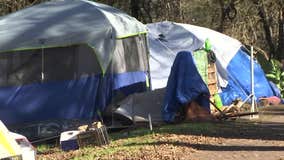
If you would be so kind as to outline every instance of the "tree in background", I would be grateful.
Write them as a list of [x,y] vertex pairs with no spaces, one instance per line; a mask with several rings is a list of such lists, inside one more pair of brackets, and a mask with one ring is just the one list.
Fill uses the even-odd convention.
[[96,1],[99,2],[107,4],[113,6],[122,10],[126,12],[144,23],[150,23],[165,20],[182,22],[182,10],[181,8],[182,4],[182,0],[100,0]]
[[46,0],[0,0],[0,16],[7,15],[5,14],[11,13],[16,11],[27,7],[30,6],[37,4],[44,1],[48,1]]
[[[270,59],[272,58],[281,59],[281,57],[284,53],[283,36],[284,38],[283,29],[283,0],[254,0],[250,1],[244,0],[213,0],[209,2],[209,6],[211,6],[210,15],[216,15],[212,22],[211,26],[208,27],[231,36],[239,40],[245,44],[252,45],[259,49],[263,49]],[[209,23],[208,22],[206,26],[207,28]],[[207,16],[207,18],[211,16]]]

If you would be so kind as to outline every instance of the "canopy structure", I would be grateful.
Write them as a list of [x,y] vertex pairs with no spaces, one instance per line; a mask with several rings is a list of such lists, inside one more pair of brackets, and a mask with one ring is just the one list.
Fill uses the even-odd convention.
[[0,119],[8,125],[56,120],[60,122],[67,119],[92,120],[100,113],[104,112],[109,104],[130,94],[147,90],[146,82],[148,75],[148,66],[146,36],[146,27],[134,18],[116,9],[109,6],[85,0],[56,0],[33,6],[8,15],[0,19]]
[[[160,22],[147,25],[149,31],[148,42],[149,40],[150,58],[150,66],[152,89],[165,88],[170,74],[171,67],[178,52],[183,51],[188,51],[192,52],[197,49],[202,48],[206,39],[209,39],[212,45],[212,49],[216,55],[217,61],[216,60],[218,82],[221,93],[221,97],[224,104],[227,105],[237,98],[245,99],[251,93],[250,68],[250,58],[240,42],[237,40],[225,35],[207,28],[200,27],[192,25],[171,22],[165,21],[167,22]],[[258,98],[264,96],[273,96],[272,90],[267,80],[263,71],[257,61],[254,60],[255,92],[255,96]]]

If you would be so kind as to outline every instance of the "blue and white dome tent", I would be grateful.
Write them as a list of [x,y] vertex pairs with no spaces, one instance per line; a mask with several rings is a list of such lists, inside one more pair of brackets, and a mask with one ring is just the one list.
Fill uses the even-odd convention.
[[[177,23],[165,21],[165,22],[152,23],[147,25],[149,32],[148,37],[150,52],[150,68],[152,89],[162,88],[166,87],[168,77],[174,60],[177,53],[181,51],[190,51],[192,52],[197,49],[202,48],[206,39],[208,38],[212,45],[212,49],[215,54],[217,59],[216,63],[217,71],[217,75],[221,98],[224,105],[228,105],[237,98],[244,100],[251,94],[250,65],[250,57],[247,52],[239,41],[226,35],[207,28],[187,24]],[[255,59],[254,62],[254,76],[255,80],[254,84],[255,94],[256,98],[273,96],[273,92],[269,83],[261,67]]]

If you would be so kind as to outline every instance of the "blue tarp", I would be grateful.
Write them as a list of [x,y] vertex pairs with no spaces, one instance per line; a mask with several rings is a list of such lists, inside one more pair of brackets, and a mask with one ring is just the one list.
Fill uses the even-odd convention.
[[271,81],[269,81],[269,83],[273,92],[274,95],[280,98],[281,98],[281,93],[280,89],[275,85],[277,84],[275,84]]
[[191,53],[186,51],[180,51],[177,55],[171,69],[170,75],[168,79],[166,91],[163,105],[163,109],[162,113],[164,121],[169,122],[173,122],[175,117],[175,113],[184,105],[194,100],[199,104],[204,107],[210,112],[210,107],[208,98],[210,94],[208,89],[206,85],[199,74],[193,60]]
[[103,111],[107,105],[111,102],[112,96],[114,96],[116,92],[120,91],[126,95],[136,92],[145,91],[146,88],[145,83],[146,72],[130,72],[112,75],[107,74],[104,76],[98,75],[85,77],[73,80],[57,81],[53,81],[42,83],[35,83],[26,85],[6,87],[0,87],[0,98],[1,110],[0,115],[1,119],[4,123],[9,125],[14,124],[34,122],[49,120],[64,120],[69,119],[92,120],[96,115],[98,110]]
[[[226,88],[222,88],[222,93],[220,93],[221,99],[222,99],[223,105],[230,105],[232,101],[238,98],[245,100],[247,97],[251,92],[251,81],[250,56],[247,55],[245,50],[241,47],[239,50],[230,62],[227,68],[228,78],[228,84]],[[255,95],[257,98],[264,97],[269,97],[274,95],[269,83],[265,76],[265,74],[262,69],[260,65],[255,60],[254,63],[254,85]]]

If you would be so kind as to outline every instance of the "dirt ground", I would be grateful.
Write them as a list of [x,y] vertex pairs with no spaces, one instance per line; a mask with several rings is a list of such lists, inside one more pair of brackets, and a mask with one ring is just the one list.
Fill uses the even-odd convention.
[[[145,136],[139,139],[139,135],[132,140],[128,139],[123,139],[115,140],[113,144],[105,148],[110,148],[114,149],[118,147],[122,147],[125,149],[120,149],[99,155],[99,156],[92,152],[98,152],[99,149],[90,150],[86,153],[82,153],[86,151],[74,151],[66,153],[59,153],[53,152],[50,154],[39,155],[38,159],[77,159],[106,159],[129,160],[211,160],[240,160],[244,159],[249,160],[284,160],[284,115],[282,109],[280,113],[278,110],[272,118],[266,118],[270,116],[260,116],[259,121],[240,120],[220,122],[206,123],[208,124],[198,123],[199,128],[190,129],[181,126],[177,126],[176,129],[180,129],[179,131],[170,129],[166,131],[160,132],[158,130],[154,133]],[[196,123],[184,123],[183,126],[187,126],[196,125]]]
[[[183,136],[169,135],[164,139],[168,140],[161,140],[159,143],[150,145],[141,149],[139,153],[133,155],[129,155],[122,153],[118,153],[111,156],[110,159],[158,159],[164,159],[197,160],[233,160],[237,159],[258,160],[280,160],[284,159],[284,141],[267,140],[263,140],[241,139],[221,138],[201,136]],[[168,139],[173,140],[169,142]],[[107,156],[103,158],[108,159]]]
[[[99,149],[94,149],[90,151],[83,150],[67,152],[68,153],[56,152],[50,152],[50,154],[39,155],[37,159],[60,159],[60,160],[73,158],[78,159],[106,159],[129,160],[185,160],[234,160],[238,159],[257,160],[284,160],[284,124],[276,123],[258,124],[229,122],[213,124],[214,126],[213,130],[204,132],[201,130],[188,132],[187,130],[176,133],[156,133],[150,136],[150,140],[144,141],[136,141],[138,140],[131,141],[123,139],[121,140],[117,140],[115,145],[110,145],[108,148],[124,147],[124,149],[97,156],[96,155],[84,157],[87,154],[94,154],[91,152],[97,152]],[[129,148],[136,148],[136,150],[131,149]],[[191,126],[191,123],[186,124]]]
[[125,151],[102,157],[102,159],[142,159],[149,160],[147,159],[180,160],[234,160],[238,159],[255,160],[284,160],[284,124],[269,124],[253,126],[253,127],[246,124],[241,124],[233,125],[230,123],[217,124],[219,131],[214,131],[208,134],[199,134],[193,135],[196,133],[186,134],[170,134],[156,135],[152,137],[158,141],[148,143],[141,148],[140,151],[134,154],[128,154]]

